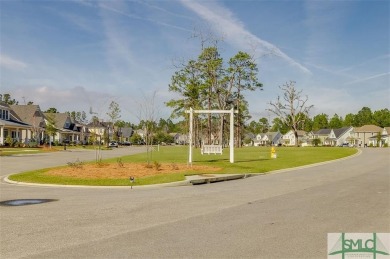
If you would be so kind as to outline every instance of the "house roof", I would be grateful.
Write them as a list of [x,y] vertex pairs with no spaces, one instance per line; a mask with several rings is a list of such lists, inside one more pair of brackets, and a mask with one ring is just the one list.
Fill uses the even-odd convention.
[[8,105],[8,104],[2,101],[0,101],[0,106],[3,106],[5,108],[9,108],[6,110],[9,110],[10,115],[10,119],[13,120],[23,122],[23,121],[20,117],[11,106],[13,105]]
[[13,127],[20,128],[31,128],[31,125],[18,121],[14,120],[10,119],[12,120],[6,120],[0,119],[0,125],[3,126]]
[[[44,126],[44,125],[40,123],[43,122],[43,114],[40,109],[39,105],[10,105],[10,107],[24,123],[27,123],[31,125],[36,125],[38,122],[40,127]],[[37,120],[39,121],[33,121],[37,119],[35,118],[41,118]]]
[[274,141],[277,136],[279,135],[280,139],[282,137],[281,133],[279,131],[275,132],[268,132],[264,134],[267,135],[269,139],[269,140]]
[[[349,130],[352,128],[349,126],[346,127],[338,128],[339,129],[321,129],[315,132],[314,131],[314,135],[321,135],[328,136],[332,131],[333,130],[334,134],[336,138],[335,139],[339,138]],[[327,140],[334,140],[334,139],[334,138],[327,138]]]
[[337,138],[338,138],[344,134],[349,130],[352,128],[349,126],[346,127],[344,127],[337,129],[333,129],[334,133],[336,137]]
[[354,132],[365,133],[363,132],[375,133],[380,132],[384,129],[380,127],[375,125],[364,125],[364,126],[357,128],[354,129]]
[[307,132],[303,130],[299,130],[297,132],[299,137],[300,136],[304,136],[308,133]]
[[44,113],[44,114],[46,117],[51,116],[55,122],[55,126],[59,129],[63,129],[68,118],[70,119],[70,116],[66,113]]
[[328,135],[330,134],[332,129],[321,129],[315,132],[313,133],[316,135]]
[[120,129],[122,137],[130,137],[132,135],[133,129],[129,127],[124,127]]
[[90,128],[106,128],[112,124],[108,122],[103,122],[97,121],[95,122],[93,121],[88,124],[86,126]]

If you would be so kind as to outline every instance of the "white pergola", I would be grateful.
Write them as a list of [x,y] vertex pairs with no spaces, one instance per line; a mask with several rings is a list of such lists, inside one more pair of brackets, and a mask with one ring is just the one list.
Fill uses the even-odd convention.
[[234,113],[238,113],[238,111],[235,111],[233,108],[229,110],[193,110],[191,107],[190,109],[185,111],[185,112],[190,114],[190,119],[189,140],[189,155],[188,162],[191,166],[192,164],[192,148],[193,138],[192,140],[193,132],[193,113],[204,114],[230,114],[230,134],[229,138],[230,154],[230,163],[234,163]]

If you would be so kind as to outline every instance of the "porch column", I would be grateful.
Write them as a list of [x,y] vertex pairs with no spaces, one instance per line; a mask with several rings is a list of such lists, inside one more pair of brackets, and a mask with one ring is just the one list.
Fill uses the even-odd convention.
[[1,126],[0,129],[0,144],[3,145],[4,145],[4,126]]
[[20,129],[18,128],[16,128],[16,139],[19,143],[20,141]]

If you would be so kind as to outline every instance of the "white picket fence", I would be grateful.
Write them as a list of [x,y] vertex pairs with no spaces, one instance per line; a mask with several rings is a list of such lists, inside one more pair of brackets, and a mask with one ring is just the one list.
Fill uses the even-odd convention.
[[222,145],[203,145],[201,149],[201,153],[202,155],[205,154],[220,154],[222,155],[223,150]]

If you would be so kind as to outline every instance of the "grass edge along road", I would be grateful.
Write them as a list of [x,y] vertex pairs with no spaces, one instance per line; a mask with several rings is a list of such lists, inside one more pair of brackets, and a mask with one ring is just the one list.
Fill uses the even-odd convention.
[[[356,154],[358,149],[352,148],[330,147],[282,147],[276,148],[277,158],[271,158],[270,153],[271,147],[246,147],[235,149],[235,164],[229,163],[229,149],[224,149],[224,155],[201,155],[199,149],[194,149],[193,155],[193,165],[201,165],[220,168],[218,174],[230,174],[251,173],[249,174],[265,173],[277,170],[296,167],[328,161],[338,159]],[[44,174],[50,169],[43,169],[16,174],[9,176],[9,180],[20,182],[51,184],[76,185],[105,186],[129,186],[130,182],[128,178],[124,179],[87,179],[71,177],[50,175]],[[166,164],[186,164],[188,157],[188,147],[184,146],[164,146],[152,152],[151,164],[155,163]],[[160,175],[156,169],[156,175],[136,179],[134,186],[139,185],[146,185],[172,182],[185,180],[185,175],[202,174],[205,172],[195,172],[187,170]],[[120,157],[122,163],[143,163],[146,167],[146,153],[142,153],[134,155]],[[117,163],[118,158],[102,160],[103,163]],[[129,172],[129,177],[131,176],[131,172]]]

